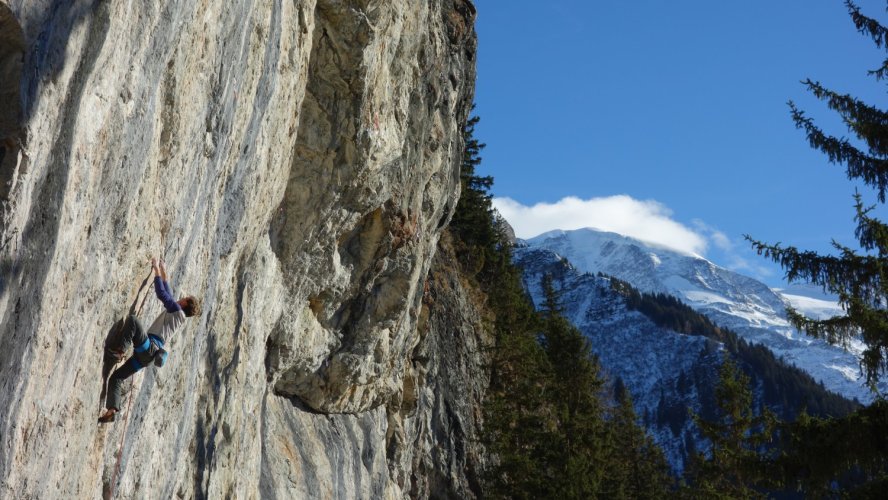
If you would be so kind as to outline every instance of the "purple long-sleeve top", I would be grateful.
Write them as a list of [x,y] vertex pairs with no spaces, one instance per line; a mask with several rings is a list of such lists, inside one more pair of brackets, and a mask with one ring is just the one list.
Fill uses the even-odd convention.
[[155,276],[154,283],[155,291],[158,298],[163,304],[167,312],[172,313],[182,310],[181,306],[174,299],[172,290],[169,284],[159,276]]

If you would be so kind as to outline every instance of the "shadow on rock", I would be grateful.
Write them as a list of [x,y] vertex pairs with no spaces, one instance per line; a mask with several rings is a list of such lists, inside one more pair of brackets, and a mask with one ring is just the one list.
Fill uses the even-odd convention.
[[103,408],[103,403],[107,394],[107,385],[108,379],[116,365],[124,360],[132,345],[132,339],[128,333],[132,329],[127,327],[130,317],[137,314],[137,305],[140,313],[148,296],[142,298],[140,307],[140,298],[151,277],[151,272],[147,277],[143,280],[129,309],[125,316],[116,320],[107,332],[104,343],[100,397],[100,409]]
[[107,384],[109,376],[117,364],[124,360],[126,354],[131,344],[131,340],[124,333],[127,318],[119,318],[111,327],[108,331],[104,342],[104,346],[100,398],[100,409],[101,409],[107,393]]

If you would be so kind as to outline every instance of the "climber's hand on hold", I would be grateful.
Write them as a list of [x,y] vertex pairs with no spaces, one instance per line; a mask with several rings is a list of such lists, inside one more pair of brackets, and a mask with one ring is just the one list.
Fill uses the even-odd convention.
[[167,272],[165,266],[165,262],[162,258],[160,259],[159,260],[159,265],[160,275],[162,279],[162,280],[167,281]]

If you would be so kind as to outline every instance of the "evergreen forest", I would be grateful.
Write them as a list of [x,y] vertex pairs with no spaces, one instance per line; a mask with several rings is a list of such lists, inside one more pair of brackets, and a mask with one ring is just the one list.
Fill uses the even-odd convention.
[[[490,313],[494,341],[488,354],[490,378],[484,409],[483,443],[492,458],[483,475],[483,496],[491,498],[883,498],[888,488],[888,403],[880,397],[867,407],[826,392],[811,377],[775,358],[766,348],[740,340],[735,333],[714,324],[673,297],[640,293],[624,282],[611,278],[612,288],[622,294],[628,306],[661,326],[682,333],[705,336],[724,349],[723,361],[710,395],[709,410],[691,416],[704,443],[681,478],[671,474],[663,454],[641,424],[630,395],[618,380],[609,382],[587,340],[563,315],[558,293],[547,278],[544,303],[535,308],[522,284],[521,271],[513,262],[514,237],[491,205],[493,178],[477,174],[484,146],[475,136],[476,115],[464,127],[465,148],[461,171],[462,194],[449,229],[464,276],[483,296]],[[749,239],[755,250],[784,267],[788,281],[812,282],[839,296],[847,315],[816,321],[790,309],[789,317],[800,330],[838,344],[858,335],[867,346],[862,365],[870,381],[877,381],[888,369],[888,280],[888,226],[876,218],[859,193],[854,192],[856,235],[862,251],[836,245],[837,257]],[[805,88],[842,117],[854,139],[830,136],[791,101],[790,114],[797,127],[804,131],[811,146],[846,168],[849,179],[874,188],[882,205],[888,188],[888,112],[808,80]],[[847,7],[855,28],[888,52],[888,30],[848,0]],[[879,82],[888,75],[888,57],[871,75]],[[754,397],[755,387],[761,388],[764,398]]]

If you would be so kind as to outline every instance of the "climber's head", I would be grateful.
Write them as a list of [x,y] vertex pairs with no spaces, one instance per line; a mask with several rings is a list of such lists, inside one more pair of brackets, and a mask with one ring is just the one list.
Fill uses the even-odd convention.
[[185,313],[186,317],[199,316],[201,312],[201,305],[200,300],[192,296],[188,296],[179,300],[178,303],[182,308],[183,312]]

